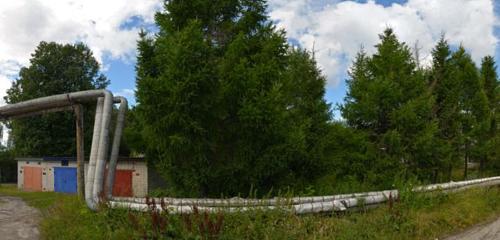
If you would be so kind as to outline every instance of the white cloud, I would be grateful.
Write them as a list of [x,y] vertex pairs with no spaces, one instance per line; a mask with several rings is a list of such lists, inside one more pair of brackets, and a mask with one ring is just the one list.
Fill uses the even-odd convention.
[[133,99],[135,96],[135,90],[131,89],[123,89],[116,93],[117,96],[122,96],[127,98],[128,99]]
[[430,52],[443,32],[453,45],[463,44],[470,52],[475,61],[479,61],[482,56],[494,54],[497,40],[493,33],[493,29],[496,23],[496,19],[492,0],[410,0],[404,4],[395,4],[385,7],[372,0],[365,3],[360,3],[352,1],[324,1],[324,7],[318,8],[315,0],[270,0],[270,16],[280,27],[285,29],[289,38],[297,40],[301,46],[310,49],[314,48],[316,57],[321,68],[328,77],[330,86],[335,86],[341,81],[340,77],[344,74],[353,58],[362,45],[371,54],[374,50],[374,46],[378,41],[378,35],[387,27],[392,27],[400,39],[413,47],[417,42],[423,62],[428,62],[430,58]]
[[10,82],[21,66],[27,66],[31,54],[40,41],[55,41],[61,43],[72,43],[80,41],[86,43],[92,50],[97,59],[102,63],[104,54],[114,59],[128,60],[135,55],[136,41],[138,34],[139,26],[123,27],[123,25],[129,23],[131,18],[138,19],[145,24],[150,24],[154,22],[154,13],[161,8],[161,0],[57,0],[18,0],[14,1],[0,1],[0,98],[4,95],[5,85],[10,85]]

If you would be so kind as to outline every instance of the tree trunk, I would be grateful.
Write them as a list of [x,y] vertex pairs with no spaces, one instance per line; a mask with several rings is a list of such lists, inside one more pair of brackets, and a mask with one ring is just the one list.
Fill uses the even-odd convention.
[[465,144],[464,167],[464,180],[467,180],[468,170],[469,151],[469,144],[467,139],[465,143]]

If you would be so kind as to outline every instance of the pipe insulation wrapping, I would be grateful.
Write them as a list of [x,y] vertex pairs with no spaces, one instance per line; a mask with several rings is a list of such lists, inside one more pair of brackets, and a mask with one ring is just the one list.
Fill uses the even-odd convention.
[[[115,208],[128,208],[133,210],[144,211],[149,210],[152,204],[151,201],[154,199],[156,209],[162,211],[161,200],[164,203],[168,212],[174,214],[188,214],[193,212],[195,208],[200,211],[204,211],[212,213],[219,212],[239,212],[253,210],[271,210],[279,208],[297,214],[346,211],[353,208],[378,204],[386,202],[390,198],[394,199],[398,198],[399,194],[397,190],[387,190],[383,191],[349,194],[344,194],[328,196],[310,197],[297,197],[288,199],[284,198],[262,199],[264,200],[235,198],[229,199],[207,199],[179,198],[152,198],[148,206],[145,198],[113,198],[109,203],[110,207]],[[472,187],[500,185],[500,177],[487,178],[422,186],[413,188],[413,192],[432,192],[440,190],[446,192],[464,190]]]
[[105,191],[107,197],[110,198],[112,197],[112,191],[114,184],[115,177],[115,173],[120,146],[122,134],[124,126],[125,119],[125,115],[128,108],[128,102],[126,98],[122,97],[115,97],[114,100],[115,103],[120,103],[113,139],[111,154],[109,162],[108,171],[106,182],[107,183]]
[[91,209],[97,209],[97,203],[93,197],[93,188],[95,173],[96,162],[99,145],[100,137],[100,127],[102,122],[102,118],[103,104],[104,101],[102,97],[97,99],[96,111],[95,116],[93,133],[91,149],[87,171],[87,174],[85,186],[85,197],[87,205]]
[[[88,168],[86,173],[87,177],[85,187],[85,199],[88,206],[91,210],[96,210],[99,202],[99,197],[102,192],[103,194],[104,175],[108,151],[109,141],[109,127],[111,119],[113,102],[115,101],[111,92],[103,89],[91,90],[61,94],[34,99],[0,107],[0,118],[5,119],[25,117],[56,111],[64,111],[69,109],[68,107],[85,102],[97,101],[92,143]],[[117,101],[127,102],[118,97]],[[118,126],[123,127],[123,124],[117,124]],[[117,128],[120,133],[123,130]],[[117,145],[119,148],[119,140]]]

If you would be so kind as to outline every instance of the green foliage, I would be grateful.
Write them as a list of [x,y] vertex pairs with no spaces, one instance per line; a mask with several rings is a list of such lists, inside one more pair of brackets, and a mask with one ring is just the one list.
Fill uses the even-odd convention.
[[431,179],[440,163],[436,161],[438,153],[433,147],[437,140],[435,136],[438,129],[437,123],[432,117],[432,109],[435,99],[429,94],[424,73],[417,67],[410,51],[406,44],[399,42],[391,29],[387,29],[380,37],[381,42],[375,46],[377,50],[373,56],[367,56],[362,50],[358,55],[349,73],[347,96],[344,103],[340,108],[349,126],[359,130],[365,132],[376,147],[375,151],[377,155],[374,166],[383,166],[385,171],[393,175],[388,178],[393,180],[395,175],[404,172],[417,175],[422,179]]
[[157,14],[156,21],[161,31],[153,39],[142,33],[138,46],[139,52],[137,68],[137,114],[144,127],[142,131],[148,157],[161,171],[178,194],[185,196],[207,196],[234,195],[247,192],[252,188],[264,193],[270,190],[290,187],[302,189],[323,173],[328,162],[326,154],[330,114],[328,105],[323,98],[325,79],[307,51],[290,49],[283,34],[266,21],[264,1],[210,1],[165,1],[165,12]]
[[11,150],[0,148],[0,183],[12,183],[16,182],[17,178],[17,161],[15,161],[14,156]]
[[[77,91],[94,89],[105,88],[109,83],[103,75],[99,73],[99,64],[93,56],[89,48],[83,44],[65,45],[54,43],[41,42],[33,54],[28,67],[24,67],[20,70],[19,77],[8,91],[5,100],[9,104],[46,96]],[[48,114],[31,118],[16,120],[10,122],[11,131],[10,136],[13,140],[15,153],[19,156],[65,156],[72,155],[76,152],[75,145],[75,133],[73,113],[69,112]],[[85,126],[92,126],[93,117],[92,110],[87,107],[85,114]],[[86,142],[90,141],[92,131],[87,131]]]
[[442,37],[432,52],[433,59],[433,63],[429,78],[430,88],[436,100],[433,110],[439,126],[438,135],[439,141],[435,147],[440,149],[441,153],[440,158],[443,164],[442,169],[444,180],[451,180],[452,170],[459,162],[461,143],[461,130],[462,126],[459,120],[461,112],[459,105],[459,100],[461,95],[462,87],[459,79],[455,77],[456,72],[451,58],[452,53],[446,40]]

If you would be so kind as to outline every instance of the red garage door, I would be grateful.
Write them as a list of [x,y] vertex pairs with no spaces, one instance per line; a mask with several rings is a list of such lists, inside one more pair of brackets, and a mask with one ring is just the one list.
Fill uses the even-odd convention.
[[132,176],[133,170],[119,170],[117,169],[115,173],[115,179],[113,189],[113,196],[132,197],[133,193],[132,188]]
[[23,177],[24,183],[24,190],[31,191],[42,191],[42,169],[39,167],[29,167],[25,166],[23,167],[24,173],[23,171],[24,179]]

